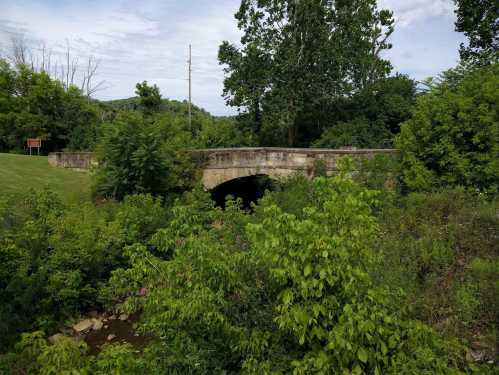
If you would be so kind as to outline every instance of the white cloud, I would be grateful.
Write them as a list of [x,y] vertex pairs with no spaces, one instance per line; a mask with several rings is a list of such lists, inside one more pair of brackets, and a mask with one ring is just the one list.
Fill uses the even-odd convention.
[[56,5],[55,3],[48,5],[41,2],[27,0],[29,1],[9,2],[2,4],[3,15],[7,15],[6,20],[2,20],[8,26],[15,27],[25,30],[31,38],[56,43],[67,38],[72,40],[83,39],[96,47],[111,42],[116,38],[122,38],[134,33],[151,36],[158,35],[158,22],[143,18],[136,14],[124,12],[119,3],[103,2],[93,4],[61,3]]
[[454,5],[453,0],[378,0],[379,7],[389,9],[393,11],[398,27],[407,27],[417,22],[423,21],[428,18],[433,17],[453,17]]

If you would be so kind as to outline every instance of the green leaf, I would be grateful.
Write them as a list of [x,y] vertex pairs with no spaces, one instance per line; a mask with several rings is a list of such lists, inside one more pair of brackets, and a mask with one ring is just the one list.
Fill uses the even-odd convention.
[[361,362],[366,363],[368,359],[368,354],[364,348],[359,348],[359,349],[357,353],[358,358]]
[[312,266],[308,264],[305,267],[304,271],[304,275],[305,277],[311,274],[312,270]]

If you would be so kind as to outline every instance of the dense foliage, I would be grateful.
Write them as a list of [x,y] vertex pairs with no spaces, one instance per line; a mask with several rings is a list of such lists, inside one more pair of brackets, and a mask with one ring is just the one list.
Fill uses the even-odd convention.
[[[40,329],[47,331],[53,330],[57,323],[96,305],[98,284],[108,278],[110,270],[125,262],[121,247],[144,237],[164,221],[166,214],[161,208],[160,201],[156,201],[149,197],[138,201],[132,198],[126,200],[111,217],[106,210],[98,210],[89,203],[82,206],[65,207],[54,193],[47,191],[28,195],[22,205],[12,203],[8,205],[3,201],[0,210],[0,258],[2,262],[0,300],[0,333],[2,337],[0,350],[5,350],[19,332]],[[134,210],[139,210],[140,215],[134,214]]]
[[[146,193],[162,196],[171,202],[175,195],[192,188],[196,180],[196,165],[189,154],[190,150],[199,148],[241,146],[246,144],[243,135],[230,118],[216,118],[201,110],[195,108],[192,123],[190,127],[187,120],[187,104],[170,101],[160,101],[160,96],[156,86],[151,87],[146,82],[138,85],[142,97],[113,102],[109,105],[119,110],[109,116],[113,119],[102,127],[100,141],[97,147],[98,165],[95,175],[94,196],[122,200],[127,194]],[[156,96],[154,107],[148,104],[151,99],[149,95]],[[149,94],[151,90],[157,94]]]
[[397,146],[402,152],[404,167],[404,181],[408,188],[416,190],[447,186],[459,185],[478,189],[482,191],[497,192],[499,187],[499,65],[495,64],[467,72],[456,80],[456,74],[447,74],[448,78],[431,85],[429,91],[418,99],[412,118],[405,123],[397,140]]
[[376,272],[375,278],[379,284],[402,288],[407,294],[407,303],[413,306],[413,316],[429,323],[445,336],[460,337],[475,350],[487,350],[491,353],[497,353],[499,340],[497,327],[499,327],[498,302],[499,285],[497,281],[499,276],[498,260],[499,246],[497,239],[499,232],[498,201],[489,202],[482,197],[465,193],[461,188],[435,193],[413,193],[400,199],[397,205],[387,205],[379,219],[384,229],[383,244],[383,268]]
[[479,1],[473,0],[454,0],[457,6],[455,13],[457,14],[456,26],[456,30],[464,33],[468,39],[468,45],[461,43],[460,54],[462,59],[473,64],[481,65],[499,61],[499,4],[494,0],[483,0]]
[[21,65],[14,69],[4,60],[0,59],[0,152],[22,152],[26,144],[27,138],[41,138],[43,143],[42,147],[44,152],[52,151],[67,148],[78,150],[87,150],[92,148],[96,141],[99,118],[99,113],[95,104],[88,101],[87,97],[83,96],[78,88],[72,86],[67,89],[58,81],[51,79],[47,73],[43,72],[38,73],[33,71],[28,66]]
[[[50,193],[30,196],[25,209],[14,212],[7,205],[2,212],[2,324],[3,350],[11,348],[10,354],[0,357],[0,367],[45,374],[66,371],[97,373],[120,371],[127,374],[152,373],[193,374],[216,373],[292,373],[301,374],[339,372],[359,373],[458,373],[467,369],[463,354],[466,346],[485,351],[488,359],[497,351],[493,327],[497,327],[497,242],[497,205],[475,200],[463,191],[398,197],[395,192],[380,194],[342,174],[333,178],[317,178],[313,182],[294,177],[279,190],[266,195],[252,214],[241,210],[237,201],[228,201],[225,211],[214,208],[208,194],[194,188],[169,209],[148,195],[129,196],[124,202],[106,209],[91,207],[65,207]],[[116,308],[117,300],[124,312],[141,311],[140,331],[156,337],[140,355],[130,345],[107,344],[98,355],[89,355],[87,344],[68,338],[49,344],[45,337],[66,319],[102,303],[109,308]],[[376,185],[381,181],[357,174],[357,179]],[[145,297],[132,293],[142,287],[149,291]],[[19,332],[30,332],[17,341]],[[13,340],[19,343],[12,349]]]
[[259,136],[261,144],[287,146],[307,145],[306,133],[319,131],[329,124],[328,116],[332,114],[336,100],[355,94],[384,78],[391,70],[391,63],[381,57],[382,52],[392,46],[386,41],[393,31],[394,22],[390,11],[378,9],[375,0],[337,1],[321,2],[312,0],[302,1],[259,1],[243,0],[235,16],[243,33],[240,49],[226,41],[219,48],[219,62],[225,66],[224,94],[229,104],[244,110],[249,114],[247,121]]
[[166,159],[162,154],[161,143],[158,130],[153,124],[147,124],[141,115],[132,113],[118,116],[112,125],[107,127],[100,146],[98,162],[99,166],[96,175],[95,193],[100,196],[121,199],[127,194],[140,193],[165,194],[171,187],[171,166],[166,165]]
[[[91,173],[94,180],[94,202],[65,203],[48,188],[13,200],[0,196],[0,373],[13,374],[429,374],[497,373],[499,318],[499,200],[499,67],[491,58],[496,50],[497,32],[493,3],[457,0],[457,28],[469,36],[469,46],[462,49],[463,64],[432,80],[417,94],[415,81],[404,75],[388,76],[391,64],[380,57],[394,25],[391,12],[378,9],[374,0],[332,1],[243,0],[236,17],[243,32],[241,48],[224,41],[219,51],[219,61],[226,66],[225,93],[228,103],[243,110],[237,119],[215,117],[193,105],[191,126],[187,120],[188,103],[162,99],[158,87],[144,81],[136,86],[138,97],[101,103],[82,97],[80,91],[20,65],[13,68],[0,59],[0,151],[21,152],[26,137],[42,137],[50,149],[96,149],[99,165]],[[392,147],[393,137],[400,152],[370,159],[337,161],[338,173],[328,177],[323,163],[315,163],[315,179],[296,176],[274,182],[255,205],[243,208],[242,201],[228,196],[223,209],[214,206],[213,196],[198,186],[198,172],[188,150],[196,148],[265,145]],[[127,325],[130,334],[147,338],[141,347],[107,338],[102,346],[68,328],[85,317],[98,314],[138,318],[136,326]]]

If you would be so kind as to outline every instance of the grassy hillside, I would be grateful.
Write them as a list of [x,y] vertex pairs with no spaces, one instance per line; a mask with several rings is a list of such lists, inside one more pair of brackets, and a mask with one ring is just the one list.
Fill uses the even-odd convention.
[[0,154],[0,197],[9,199],[21,196],[31,188],[41,189],[47,186],[52,190],[60,195],[62,199],[68,202],[73,202],[90,199],[90,174],[85,172],[78,172],[61,168],[54,167],[48,164],[47,156],[31,156],[8,154]]
[[[171,100],[162,98],[160,112],[168,112],[175,115],[187,116],[188,112],[188,102],[186,101]],[[132,97],[124,99],[119,99],[100,102],[116,110],[137,110],[140,108],[139,103],[139,97]],[[211,117],[212,115],[205,110],[192,104],[192,113],[193,117],[200,116],[206,116]]]

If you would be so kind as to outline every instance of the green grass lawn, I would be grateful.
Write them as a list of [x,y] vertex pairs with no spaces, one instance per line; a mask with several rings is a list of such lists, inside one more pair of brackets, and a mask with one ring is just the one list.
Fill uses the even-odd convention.
[[18,197],[22,197],[30,188],[39,189],[46,187],[55,192],[67,203],[74,203],[84,201],[90,199],[90,173],[74,171],[49,165],[48,161],[46,156],[32,156],[8,154],[4,154],[0,153],[0,198],[14,199]]

